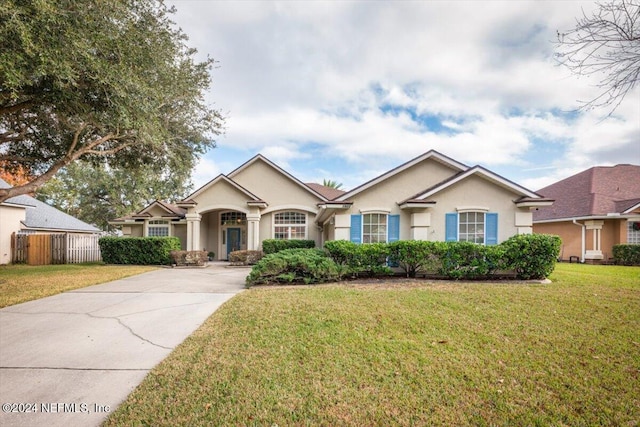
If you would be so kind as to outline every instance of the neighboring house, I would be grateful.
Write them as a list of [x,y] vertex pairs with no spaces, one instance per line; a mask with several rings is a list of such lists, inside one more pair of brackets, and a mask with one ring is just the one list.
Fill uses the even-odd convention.
[[568,260],[572,257],[578,258],[582,261],[593,262],[608,261],[612,256],[612,249],[614,245],[623,243],[640,244],[640,165],[622,164],[610,167],[593,167],[539,190],[538,193],[557,200],[552,207],[534,212],[534,232],[560,235],[563,241],[561,255],[563,259]]
[[[0,264],[7,264],[11,262],[11,237],[13,233],[80,233],[93,234],[101,232],[98,228],[77,219],[30,196],[21,195],[8,199],[0,205]],[[0,178],[0,188],[9,188],[12,187]]]
[[113,220],[111,224],[120,226],[125,236],[178,236],[185,249],[214,251],[217,259],[226,259],[231,251],[241,249],[260,249],[264,239],[312,239],[320,247],[325,241],[343,239],[358,243],[387,242],[412,239],[449,241],[464,240],[484,244],[496,244],[515,234],[532,232],[532,209],[548,206],[553,202],[480,166],[469,167],[435,151],[430,151],[348,192],[313,184],[303,183],[261,155],[257,155],[227,175],[220,175],[175,205],[157,201],[134,215]]

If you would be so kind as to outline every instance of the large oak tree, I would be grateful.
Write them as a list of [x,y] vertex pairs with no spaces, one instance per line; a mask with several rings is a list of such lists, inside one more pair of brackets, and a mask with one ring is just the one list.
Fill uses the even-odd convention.
[[80,159],[93,164],[139,172],[149,165],[169,173],[174,168],[191,168],[200,154],[215,146],[215,137],[222,131],[224,122],[220,112],[205,103],[204,94],[209,88],[212,59],[201,62],[195,61],[195,51],[186,45],[187,37],[169,18],[174,10],[166,7],[160,0],[4,0],[0,6],[0,160],[5,168],[26,168],[32,178],[27,184],[0,190],[0,202],[10,197],[35,191],[63,168]]

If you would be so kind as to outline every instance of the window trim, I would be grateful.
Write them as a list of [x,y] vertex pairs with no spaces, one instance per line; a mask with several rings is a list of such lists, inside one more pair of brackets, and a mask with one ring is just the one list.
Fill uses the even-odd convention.
[[[308,227],[309,217],[308,213],[303,211],[297,210],[281,210],[283,211],[273,212],[272,217],[272,233],[273,239],[282,240],[304,240],[308,239],[309,228]],[[286,222],[288,223],[276,223],[276,219],[278,215],[286,214],[287,213],[293,213],[304,217],[304,223]],[[304,238],[292,238],[292,227],[304,227]],[[280,227],[286,227],[287,236],[285,239],[276,237],[276,228]]]
[[[469,242],[477,244],[486,245],[487,237],[487,230],[486,211],[465,210],[465,211],[458,211],[457,238],[457,242]],[[474,233],[475,239],[473,240],[468,240],[468,237],[471,233],[468,232],[462,233],[461,227],[463,224],[460,217],[464,214],[469,214],[471,213],[475,214],[476,221],[471,224],[476,225],[480,224],[477,221],[477,215],[480,214],[482,215],[482,242],[477,242],[478,232]],[[464,234],[467,236],[467,240],[461,240],[461,235]],[[467,220],[466,224],[467,226],[470,224]]]
[[[362,244],[377,243],[387,243],[389,239],[389,213],[384,211],[376,210],[374,211],[371,210],[367,211],[362,211],[361,216],[362,214],[361,225],[361,240]],[[365,242],[365,234],[364,230],[365,224],[365,217],[368,215],[375,215],[384,216],[385,220],[384,225],[385,229],[384,234],[384,241],[369,242]],[[380,233],[376,233],[379,238]],[[378,227],[380,224],[378,222]],[[371,233],[368,234],[371,236]]]
[[[168,237],[172,236],[171,230],[170,221],[165,219],[151,219],[146,222],[146,231],[145,235],[148,237]],[[167,235],[155,235],[157,234],[151,235],[150,229],[167,229]]]

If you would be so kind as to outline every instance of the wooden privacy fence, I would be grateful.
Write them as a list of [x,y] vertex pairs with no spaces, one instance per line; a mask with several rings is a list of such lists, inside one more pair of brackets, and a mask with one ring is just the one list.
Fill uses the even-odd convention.
[[101,255],[98,243],[99,235],[74,234],[70,233],[48,234],[19,234],[13,233],[12,238],[12,263],[26,263],[30,265],[63,264],[101,261]]

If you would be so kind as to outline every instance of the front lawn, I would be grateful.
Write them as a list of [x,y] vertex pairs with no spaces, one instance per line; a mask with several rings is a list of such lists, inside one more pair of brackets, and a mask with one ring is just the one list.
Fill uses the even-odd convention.
[[30,266],[26,265],[8,265],[0,266],[0,308],[61,293],[67,291],[123,278],[152,270],[156,267],[142,266],[126,266],[91,264],[69,264],[65,265]]
[[107,421],[106,426],[135,425],[357,425],[640,425],[640,268],[560,264],[552,276],[553,285],[530,284],[400,281],[363,284],[353,283],[307,287],[253,288],[230,300],[152,372]]

